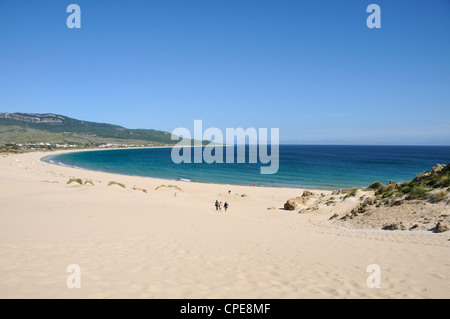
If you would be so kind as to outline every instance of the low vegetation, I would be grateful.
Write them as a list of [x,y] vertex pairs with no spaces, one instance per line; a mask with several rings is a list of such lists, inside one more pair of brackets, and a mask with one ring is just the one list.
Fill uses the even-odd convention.
[[66,143],[67,141],[85,144],[96,143],[111,143],[112,139],[123,144],[138,143],[148,143],[148,142],[167,145],[172,145],[176,143],[171,138],[171,134],[167,132],[150,129],[129,129],[116,125],[84,121],[57,114],[41,114],[19,113],[10,114],[6,113],[0,113],[0,140],[8,142],[5,143],[21,143],[21,141],[35,142]]
[[[429,199],[433,202],[438,202],[446,198],[447,194],[446,188],[450,187],[450,165],[446,165],[446,166],[438,164],[430,171],[425,172],[419,175],[411,181],[400,183],[390,182],[389,184],[380,186],[381,183],[375,182],[368,187],[375,190],[375,194],[378,199],[401,198],[408,200]],[[441,191],[433,191],[437,189]]]
[[[16,144],[12,144],[6,143],[8,144],[0,145],[0,154],[18,154],[28,152],[24,150],[23,150],[18,146]],[[3,130],[1,128],[0,130],[0,134],[1,134]]]
[[78,178],[70,178],[68,182],[66,183],[68,184],[75,183],[79,183],[77,184],[83,185],[82,179]]
[[356,188],[348,188],[350,189],[345,189],[341,190],[342,195],[343,194],[347,194],[344,197],[344,199],[351,197],[355,197],[357,193],[358,189]]
[[126,187],[124,184],[113,181],[110,181],[108,184],[108,186],[117,185],[123,188],[127,188]]
[[145,193],[147,193],[147,190],[142,188],[140,188],[133,186],[133,188],[132,189],[137,191],[141,191]]
[[[340,217],[335,214],[328,218],[331,220],[336,219],[340,221],[351,221],[354,226],[366,228],[376,228],[386,230],[422,230],[435,231],[436,233],[449,231],[450,227],[448,223],[448,205],[450,205],[450,165],[442,165],[438,164],[429,171],[420,174],[410,181],[399,183],[392,181],[384,185],[379,182],[374,182],[365,189],[361,189],[362,195],[357,200],[356,206]],[[346,194],[346,198],[350,196],[354,190],[348,189],[346,190],[333,191],[333,195]],[[331,202],[331,197],[326,203]]]
[[442,190],[438,190],[438,191],[431,194],[430,198],[431,202],[436,203],[437,203],[447,198],[448,191]]
[[325,205],[329,206],[332,205],[336,204],[338,202],[331,200],[329,200],[325,202]]
[[384,185],[380,182],[377,181],[373,183],[367,188],[372,189],[378,189],[382,187]]
[[181,191],[183,190],[179,187],[175,185],[160,185],[156,187],[155,190],[159,190],[158,189],[167,187],[168,188],[173,188]]
[[81,178],[70,178],[68,182],[66,183],[69,184],[74,183],[78,183],[80,185],[85,185],[89,184],[93,186],[95,186],[93,182],[92,181],[87,179],[86,179],[83,184],[83,182]]

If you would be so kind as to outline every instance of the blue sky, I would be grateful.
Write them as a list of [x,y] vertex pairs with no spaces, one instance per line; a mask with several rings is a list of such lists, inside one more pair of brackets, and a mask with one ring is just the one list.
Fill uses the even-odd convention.
[[[44,1],[0,0],[0,112],[58,113],[79,119],[117,124],[130,128],[150,128],[171,131],[177,127],[193,128],[193,119],[203,119],[203,127],[255,127],[280,128],[281,143],[320,144],[419,144],[450,145],[450,0],[419,1],[251,0],[204,0],[124,1],[62,0]],[[368,29],[366,8],[371,2],[381,6],[381,29]],[[74,2],[81,7],[81,29],[68,29],[66,7]]]

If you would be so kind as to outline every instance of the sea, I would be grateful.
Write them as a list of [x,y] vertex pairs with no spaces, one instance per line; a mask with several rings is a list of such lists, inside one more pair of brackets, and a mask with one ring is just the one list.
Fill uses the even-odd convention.
[[[386,183],[390,181],[401,182],[410,180],[422,172],[431,170],[437,163],[444,164],[450,163],[450,146],[383,146],[329,145],[279,145],[279,168],[275,174],[261,174],[260,167],[271,164],[248,163],[249,146],[246,146],[246,163],[237,163],[238,152],[235,146],[234,163],[192,163],[174,163],[171,156],[172,148],[135,148],[108,150],[84,151],[47,156],[44,160],[51,163],[97,171],[136,176],[152,177],[189,182],[218,183],[218,184],[287,187],[318,189],[334,189],[356,187],[366,187],[375,181]],[[225,160],[226,148],[223,148]]]

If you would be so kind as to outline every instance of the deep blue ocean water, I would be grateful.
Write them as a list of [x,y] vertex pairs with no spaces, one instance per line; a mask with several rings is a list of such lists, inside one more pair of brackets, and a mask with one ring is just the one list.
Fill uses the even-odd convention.
[[129,175],[155,177],[175,180],[180,178],[198,182],[245,185],[299,187],[326,189],[369,186],[374,180],[386,183],[392,180],[398,182],[410,180],[423,171],[429,170],[437,163],[445,164],[450,163],[450,146],[337,146],[315,145],[280,145],[279,154],[279,169],[276,174],[268,175],[260,175],[260,167],[268,165],[259,163],[255,164],[243,163],[224,164],[188,163],[175,164],[171,161],[171,148],[105,150],[80,152],[49,156],[45,160],[53,163],[99,171]]

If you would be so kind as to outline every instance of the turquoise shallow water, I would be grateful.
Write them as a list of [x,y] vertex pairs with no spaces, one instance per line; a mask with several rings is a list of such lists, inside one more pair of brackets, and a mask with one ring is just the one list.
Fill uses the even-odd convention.
[[224,164],[188,163],[175,164],[171,161],[171,148],[105,150],[80,152],[49,156],[45,160],[52,163],[112,173],[173,179],[180,178],[199,182],[229,184],[269,186],[300,187],[327,189],[368,186],[372,182],[377,180],[385,184],[391,180],[398,182],[409,180],[424,171],[429,170],[437,163],[445,164],[450,163],[450,146],[337,146],[315,145],[280,145],[279,158],[280,162],[278,173],[270,175],[260,175],[260,166],[268,166],[260,163],[253,164],[245,163]]

